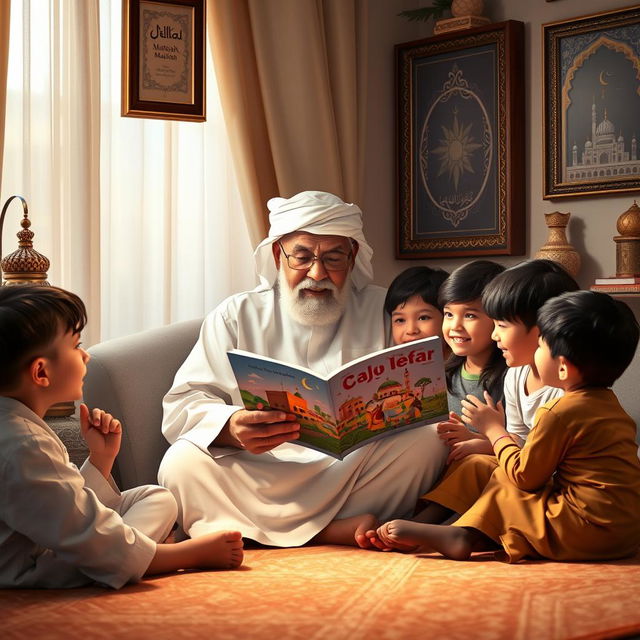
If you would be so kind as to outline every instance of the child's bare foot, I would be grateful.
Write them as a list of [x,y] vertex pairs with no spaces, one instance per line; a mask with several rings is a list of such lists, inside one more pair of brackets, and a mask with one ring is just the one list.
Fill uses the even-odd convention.
[[195,556],[195,566],[203,568],[224,569],[234,569],[241,565],[243,558],[243,542],[241,533],[237,531],[219,531],[177,544],[192,544]]
[[333,521],[312,539],[311,543],[318,544],[336,544],[341,545],[356,546],[367,549],[374,548],[366,534],[369,530],[377,528],[379,523],[376,517],[372,514],[362,514],[364,515],[354,516],[349,518],[339,519]]
[[473,536],[468,530],[461,527],[426,524],[403,520],[392,520],[378,528],[377,533],[382,542],[391,547],[405,550],[409,547],[420,548],[426,545],[446,557],[457,560],[467,560],[471,553],[474,540]]
[[243,543],[241,533],[236,531],[221,531],[194,538],[171,544],[156,544],[156,553],[144,575],[153,575],[175,571],[181,569],[205,568],[214,569],[234,569],[241,565],[243,558]]
[[370,530],[365,533],[371,545],[380,550],[385,551],[396,551],[408,553],[414,552],[421,548],[419,545],[406,545],[396,541],[390,544],[382,539],[379,534],[380,530],[386,525],[382,525],[376,530]]

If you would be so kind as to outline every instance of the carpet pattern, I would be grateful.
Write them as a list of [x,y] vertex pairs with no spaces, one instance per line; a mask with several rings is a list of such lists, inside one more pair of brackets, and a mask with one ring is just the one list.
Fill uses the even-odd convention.
[[361,551],[342,547],[310,547],[297,549],[248,549],[244,568],[231,572],[192,572],[159,577],[112,592],[98,588],[44,591],[32,590],[0,590],[0,616],[3,640],[23,639],[56,640],[64,638],[181,640],[195,637],[300,640],[390,640],[428,638],[499,640],[560,639],[590,640],[628,637],[640,631],[640,554],[632,559],[602,563],[567,563],[533,562],[509,565],[495,561],[492,554],[475,554],[470,562],[454,562],[437,557]]

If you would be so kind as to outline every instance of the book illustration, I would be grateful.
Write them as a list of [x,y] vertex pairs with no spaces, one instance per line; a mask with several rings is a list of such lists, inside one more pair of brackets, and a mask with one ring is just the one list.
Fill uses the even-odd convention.
[[295,414],[301,426],[299,443],[340,458],[372,439],[388,435],[394,432],[446,419],[448,413],[441,343],[439,338],[428,339],[383,350],[349,363],[326,377],[316,375],[312,371],[249,353],[233,350],[228,355],[237,380],[244,406],[248,409],[276,409]]

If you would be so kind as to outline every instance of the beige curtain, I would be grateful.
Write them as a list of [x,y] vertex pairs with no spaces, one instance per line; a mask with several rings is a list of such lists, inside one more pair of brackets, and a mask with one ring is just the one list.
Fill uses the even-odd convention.
[[327,190],[355,203],[361,199],[364,115],[366,4],[363,0],[208,0],[208,26],[226,123],[233,142],[234,160],[254,245],[267,231],[266,200],[276,195],[288,196],[305,189]]
[[0,2],[0,189],[2,182],[2,175],[5,121],[6,102],[7,90],[7,75],[9,50],[10,0]]

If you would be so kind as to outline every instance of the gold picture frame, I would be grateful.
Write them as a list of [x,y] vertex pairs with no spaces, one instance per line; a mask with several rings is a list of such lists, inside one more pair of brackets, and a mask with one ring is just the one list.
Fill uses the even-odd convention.
[[544,177],[543,198],[554,199],[563,197],[597,195],[618,192],[640,191],[640,5],[542,25],[544,79],[543,86],[544,131],[543,138]]
[[122,0],[122,116],[200,122],[206,120],[205,78],[206,14],[205,0]]

